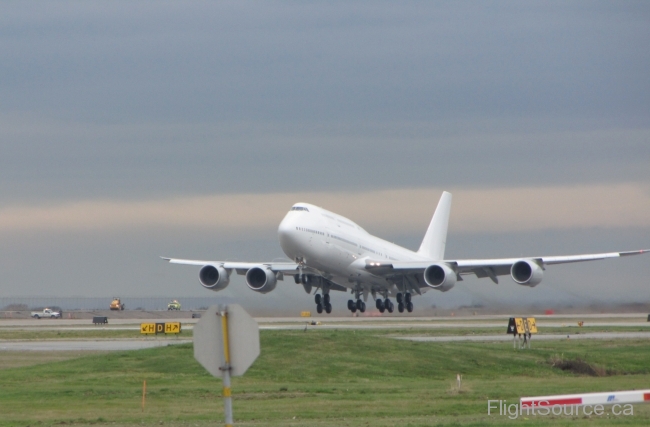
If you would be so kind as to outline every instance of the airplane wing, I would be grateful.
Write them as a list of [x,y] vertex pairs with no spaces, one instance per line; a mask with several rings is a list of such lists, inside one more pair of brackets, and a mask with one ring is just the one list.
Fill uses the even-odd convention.
[[[650,250],[631,251],[561,256],[549,256],[495,259],[444,260],[439,262],[429,261],[401,261],[391,262],[366,260],[366,269],[379,276],[401,275],[416,276],[421,276],[426,268],[433,264],[447,264],[459,275],[475,274],[479,278],[489,277],[498,284],[497,276],[511,274],[512,265],[523,260],[533,261],[543,269],[547,265],[581,262],[643,254]],[[417,277],[413,278],[419,283]]]
[[[245,262],[223,261],[193,260],[162,257],[161,258],[172,264],[176,264],[202,266],[209,265],[219,266],[219,265],[228,270],[236,270],[237,274],[244,275],[250,268],[262,266],[268,266],[272,271],[290,274],[297,274],[299,271],[299,267],[297,263],[293,262]],[[303,272],[312,272],[310,268],[304,267]]]
[[[229,271],[234,270],[240,275],[245,275],[249,269],[256,267],[267,266],[275,273],[283,273],[277,275],[279,280],[283,280],[283,275],[286,274],[294,275],[300,273],[299,265],[294,262],[245,262],[223,261],[194,260],[170,258],[165,257],[160,257],[172,264],[203,266],[209,265],[220,266]],[[347,288],[330,280],[322,275],[320,271],[310,267],[304,266],[302,269],[302,273],[319,277],[322,282],[320,286],[327,286],[329,289],[339,291],[347,291]],[[308,285],[304,290],[311,290],[311,285]]]

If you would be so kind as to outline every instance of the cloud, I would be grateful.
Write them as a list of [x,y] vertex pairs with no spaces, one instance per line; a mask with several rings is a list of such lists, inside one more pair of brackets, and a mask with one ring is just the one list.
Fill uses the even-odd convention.
[[[372,233],[381,234],[424,232],[434,210],[442,189],[428,188],[424,189],[397,189],[349,192],[334,191],[257,194],[233,194],[170,198],[144,201],[92,200],[44,206],[10,206],[0,209],[0,234],[40,231],[63,232],[108,232],[118,229],[203,229],[222,234],[251,233],[276,227],[292,204],[300,201],[315,204],[348,217]],[[626,184],[499,188],[451,188],[454,198],[450,227],[453,232],[478,232],[531,231],[549,229],[591,228],[650,227],[650,192],[646,185],[635,183]]]

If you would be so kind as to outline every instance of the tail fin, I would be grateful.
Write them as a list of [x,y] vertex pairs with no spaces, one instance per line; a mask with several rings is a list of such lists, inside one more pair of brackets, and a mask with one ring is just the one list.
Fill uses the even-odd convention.
[[446,243],[446,239],[452,199],[452,194],[448,192],[444,191],[440,199],[430,224],[419,249],[417,253],[435,260],[440,260],[444,259],[444,255]]

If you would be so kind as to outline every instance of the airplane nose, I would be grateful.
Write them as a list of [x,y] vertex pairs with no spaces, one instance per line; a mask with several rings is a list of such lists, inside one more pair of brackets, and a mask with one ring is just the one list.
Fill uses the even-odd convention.
[[281,247],[283,251],[290,259],[294,259],[296,255],[295,228],[296,230],[295,221],[295,215],[292,215],[292,212],[289,212],[281,222],[278,228],[278,232],[279,242]]
[[292,233],[295,229],[294,221],[295,221],[291,212],[289,212],[284,218],[281,222],[278,228],[278,234],[280,241],[281,245],[291,237]]

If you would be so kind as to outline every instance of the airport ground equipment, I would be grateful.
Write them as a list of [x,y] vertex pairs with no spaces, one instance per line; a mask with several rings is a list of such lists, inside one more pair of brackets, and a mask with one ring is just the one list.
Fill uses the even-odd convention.
[[173,300],[168,304],[167,309],[170,310],[181,310],[181,304],[177,301],[179,300]]
[[120,298],[113,298],[113,299],[109,307],[111,311],[112,310],[117,311],[123,310],[125,309],[125,305],[121,302]]
[[98,324],[108,324],[108,317],[104,316],[94,316],[93,319],[93,324],[97,325]]
[[520,349],[528,347],[530,350],[530,342],[532,335],[538,332],[535,318],[515,318],[513,317],[509,319],[507,334],[513,334],[513,348],[517,348],[517,335],[519,338],[519,347]]
[[141,334],[147,335],[168,334],[180,334],[182,331],[182,327],[181,322],[166,322],[164,323],[141,323]]
[[34,318],[38,319],[43,318],[61,318],[61,313],[50,309],[46,308],[42,310],[44,311],[38,312],[31,312],[31,317]]
[[242,376],[260,354],[259,329],[257,323],[242,307],[236,304],[228,305],[215,305],[206,310],[200,321],[195,325],[193,333],[194,351],[194,357],[209,373],[216,377],[221,377],[223,382],[223,390],[225,421],[226,427],[232,426],[233,422],[230,376]]

